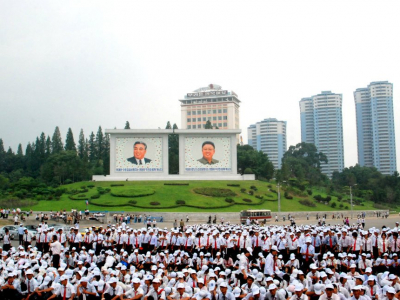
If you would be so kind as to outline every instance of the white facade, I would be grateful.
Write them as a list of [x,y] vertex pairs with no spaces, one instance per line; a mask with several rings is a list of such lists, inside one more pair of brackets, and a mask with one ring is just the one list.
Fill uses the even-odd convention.
[[204,129],[207,121],[210,121],[213,127],[217,127],[220,129],[240,129],[239,114],[240,101],[237,96],[233,91],[223,90],[219,85],[210,84],[209,86],[197,89],[193,92],[187,94],[183,99],[179,100],[181,103],[181,129]]
[[275,169],[280,169],[282,161],[283,156],[287,149],[286,130],[286,121],[280,121],[274,118],[269,118],[262,121],[252,125],[248,127],[248,144],[258,151],[262,151],[263,153],[267,154],[269,159],[273,164]]

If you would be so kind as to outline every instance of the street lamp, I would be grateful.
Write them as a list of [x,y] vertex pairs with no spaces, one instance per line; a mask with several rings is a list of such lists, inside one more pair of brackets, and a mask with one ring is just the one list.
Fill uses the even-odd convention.
[[351,204],[350,202],[351,206],[351,219],[353,219],[353,208],[352,193],[352,188],[353,186],[357,186],[357,184],[352,185],[348,186],[350,187],[350,198]]

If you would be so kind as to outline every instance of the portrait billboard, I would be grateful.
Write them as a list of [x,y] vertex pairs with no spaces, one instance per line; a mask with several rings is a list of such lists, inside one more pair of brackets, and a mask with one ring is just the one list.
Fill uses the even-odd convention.
[[197,136],[193,137],[185,137],[185,172],[232,172],[231,151],[231,137],[202,136]]
[[115,145],[115,172],[163,172],[163,165],[162,161],[163,143],[161,137],[151,137],[131,136],[129,137],[121,138],[117,137]]

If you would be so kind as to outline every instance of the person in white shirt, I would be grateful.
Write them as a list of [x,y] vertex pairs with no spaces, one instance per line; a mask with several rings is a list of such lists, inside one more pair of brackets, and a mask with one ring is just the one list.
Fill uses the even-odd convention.
[[108,287],[105,291],[102,297],[102,300],[114,300],[119,299],[122,294],[123,294],[123,290],[121,286],[117,285],[118,280],[114,277],[113,277],[107,282],[109,286]]
[[133,288],[125,292],[125,294],[121,295],[121,299],[125,300],[142,300],[144,295],[144,291],[142,287],[141,289],[141,283],[139,278],[135,278],[133,279],[132,280]]
[[168,300],[188,300],[190,299],[190,295],[189,294],[185,292],[185,284],[183,283],[178,283],[177,288],[175,293],[171,294],[168,296],[167,297]]
[[50,248],[53,256],[52,263],[53,261],[53,265],[54,269],[59,267],[61,250],[61,243],[57,240],[57,236],[55,235],[53,235],[51,244],[49,242]]
[[325,285],[325,290],[324,294],[322,294],[319,298],[319,300],[340,300],[340,296],[336,294],[334,294],[334,287],[333,285],[329,283],[330,284]]
[[75,296],[76,293],[74,288],[72,284],[68,282],[68,276],[64,275],[60,277],[60,284],[58,284],[54,294],[47,299],[49,300],[53,299],[57,297],[59,299],[66,299],[73,300]]
[[166,297],[164,289],[160,289],[160,280],[156,278],[156,279],[153,280],[152,285],[152,286],[144,298],[144,300],[147,300],[149,296],[152,296],[154,300],[158,300],[163,299],[161,300],[166,300]]
[[87,277],[82,277],[79,283],[76,288],[76,294],[79,300],[95,300],[98,295],[97,291],[94,286],[90,283]]
[[301,284],[296,284],[295,287],[294,291],[295,291],[294,295],[289,299],[291,300],[308,300],[308,296],[307,295],[303,293],[304,289],[304,285],[300,283]]

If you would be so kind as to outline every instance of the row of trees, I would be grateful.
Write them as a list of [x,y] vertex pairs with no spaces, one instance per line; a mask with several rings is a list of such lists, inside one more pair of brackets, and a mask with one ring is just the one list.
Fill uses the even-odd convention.
[[104,134],[101,127],[99,127],[96,136],[93,131],[86,139],[83,130],[80,131],[78,142],[76,144],[71,128],[68,129],[64,143],[58,126],[56,127],[52,136],[48,136],[44,133],[37,137],[35,141],[27,144],[24,152],[21,144],[19,144],[16,153],[10,148],[5,152],[3,140],[0,138],[0,174],[11,182],[16,182],[23,177],[30,177],[41,180],[47,184],[52,185],[62,184],[68,181],[75,181],[88,180],[94,175],[109,174],[109,158],[110,148],[108,136]]

